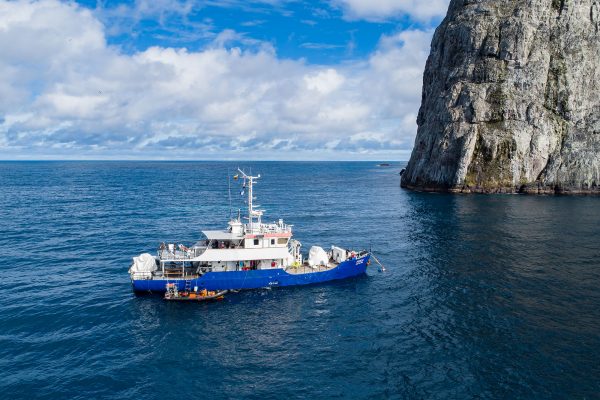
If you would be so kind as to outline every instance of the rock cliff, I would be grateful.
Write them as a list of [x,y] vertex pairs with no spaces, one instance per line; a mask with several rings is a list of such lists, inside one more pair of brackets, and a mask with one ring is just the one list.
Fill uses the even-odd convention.
[[402,177],[402,187],[422,190],[468,192],[592,193],[600,193],[600,0],[452,0],[446,17],[435,33],[425,71],[421,106],[418,117],[418,132],[410,161]]

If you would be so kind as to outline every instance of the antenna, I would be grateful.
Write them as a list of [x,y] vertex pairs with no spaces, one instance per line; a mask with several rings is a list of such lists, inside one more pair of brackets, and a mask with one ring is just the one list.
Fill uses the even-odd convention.
[[232,218],[232,207],[231,188],[231,178],[229,168],[227,172],[228,180],[228,189],[229,207],[229,220],[233,219]]

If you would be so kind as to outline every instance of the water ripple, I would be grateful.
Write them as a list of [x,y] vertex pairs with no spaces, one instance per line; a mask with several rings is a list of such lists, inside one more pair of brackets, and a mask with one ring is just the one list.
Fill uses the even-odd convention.
[[[221,227],[229,214],[226,173],[238,166],[234,163],[76,162],[0,163],[0,242],[6,261],[0,273],[0,390],[11,398],[166,398],[175,394],[186,397],[269,398],[596,398],[600,392],[600,291],[600,245],[597,238],[600,215],[596,197],[452,196],[405,192],[398,187],[399,163],[391,168],[377,168],[371,163],[246,163],[264,176],[256,191],[272,220],[280,216],[295,225],[296,235],[308,249],[312,244],[372,247],[388,270],[380,274],[373,265],[366,277],[317,286],[236,293],[215,304],[172,304],[155,297],[132,295],[126,272],[132,255],[154,250],[160,241],[193,242],[199,238],[199,229]],[[234,189],[234,209],[245,206]]]

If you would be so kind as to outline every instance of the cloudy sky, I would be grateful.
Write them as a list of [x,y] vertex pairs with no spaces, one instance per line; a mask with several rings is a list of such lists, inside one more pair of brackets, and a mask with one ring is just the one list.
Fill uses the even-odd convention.
[[93,0],[76,2],[0,0],[0,159],[288,159],[407,160],[414,142],[423,71],[433,31],[445,14],[448,0],[204,0],[141,0],[130,2]]

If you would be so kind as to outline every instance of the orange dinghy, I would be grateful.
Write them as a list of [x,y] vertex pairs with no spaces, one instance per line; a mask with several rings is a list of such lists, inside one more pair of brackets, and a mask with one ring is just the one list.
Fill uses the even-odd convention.
[[198,291],[193,291],[187,290],[183,291],[179,291],[175,283],[170,283],[166,285],[166,290],[165,294],[164,299],[168,301],[211,301],[224,300],[224,295],[228,292],[227,290],[221,291],[209,291],[205,289]]

